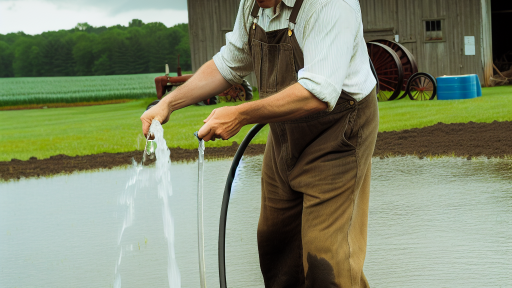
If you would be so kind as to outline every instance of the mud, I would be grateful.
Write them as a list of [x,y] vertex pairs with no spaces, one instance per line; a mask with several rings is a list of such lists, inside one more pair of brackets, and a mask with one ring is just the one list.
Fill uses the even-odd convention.
[[[475,123],[470,122],[465,124],[447,124],[439,123],[429,127],[398,131],[379,133],[374,156],[384,158],[382,157],[413,155],[418,157],[447,156],[463,157],[468,159],[481,156],[500,158],[512,155],[512,122]],[[0,179],[6,180],[45,176],[86,170],[107,169],[131,164],[133,159],[139,163],[142,158],[142,150],[123,153],[106,153],[82,156],[74,156],[58,155],[39,160],[34,157],[26,161],[14,159],[10,161],[0,162]],[[239,146],[234,141],[232,146],[215,148],[206,148],[205,155],[207,159],[213,159],[232,158]],[[197,159],[198,153],[196,149],[191,150],[178,148],[171,148],[171,161],[193,161]],[[263,154],[266,145],[254,144],[247,148],[245,155],[256,155]]]

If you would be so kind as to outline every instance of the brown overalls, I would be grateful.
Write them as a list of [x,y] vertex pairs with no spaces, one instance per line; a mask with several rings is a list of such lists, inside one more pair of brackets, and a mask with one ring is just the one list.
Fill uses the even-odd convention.
[[[271,124],[262,169],[262,203],[258,229],[258,244],[261,269],[266,287],[281,288],[313,287],[317,288],[340,287],[370,287],[363,273],[366,245],[371,164],[378,128],[378,110],[375,90],[359,102],[347,94],[342,92],[333,111],[325,111],[295,120]],[[297,73],[304,65],[303,54],[293,32],[287,28],[266,33],[256,22],[259,10],[256,2],[252,14],[255,21],[250,30],[249,40],[260,97],[268,97],[297,82]],[[295,24],[303,0],[297,0],[289,21]]]

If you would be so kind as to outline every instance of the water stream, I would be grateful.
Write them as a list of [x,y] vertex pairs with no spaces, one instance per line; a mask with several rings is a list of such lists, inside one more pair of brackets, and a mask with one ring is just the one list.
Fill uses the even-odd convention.
[[206,288],[206,270],[205,266],[204,245],[204,218],[203,214],[204,208],[203,196],[204,170],[204,155],[205,147],[204,140],[200,139],[198,147],[198,184],[197,207],[198,236],[198,243],[199,265],[200,265],[199,272],[199,276],[201,288]]
[[[156,185],[158,196],[162,201],[162,219],[164,235],[167,241],[167,256],[168,264],[167,268],[168,282],[170,288],[181,288],[181,278],[180,273],[176,259],[175,250],[174,220],[170,209],[169,200],[172,195],[171,170],[170,151],[167,147],[166,141],[163,137],[164,131],[159,121],[153,120],[148,133],[155,136],[156,150],[154,151],[156,158],[156,169],[145,169],[142,164],[134,163],[131,168],[132,175],[127,184],[124,192],[119,199],[119,204],[126,207],[125,215],[118,241],[118,245],[120,249],[119,257],[115,265],[115,277],[114,288],[121,288],[121,274],[118,268],[122,263],[123,255],[123,251],[133,251],[133,243],[129,243],[122,242],[123,236],[125,229],[131,226],[133,222],[136,196],[138,191],[141,193],[149,193],[156,192],[152,189]],[[140,251],[140,244],[138,241],[137,245]]]

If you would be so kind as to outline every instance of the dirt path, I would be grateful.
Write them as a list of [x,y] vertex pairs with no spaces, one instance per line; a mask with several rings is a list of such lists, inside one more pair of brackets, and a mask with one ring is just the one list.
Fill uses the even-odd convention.
[[[478,156],[497,157],[512,156],[512,122],[475,123],[471,122],[466,124],[446,124],[440,123],[428,127],[395,132],[385,132],[379,133],[374,156],[379,157],[413,155],[420,157],[441,155],[472,158]],[[53,175],[61,173],[70,173],[75,171],[90,170],[104,168],[108,169],[119,166],[131,164],[133,159],[140,163],[142,155],[141,151],[111,154],[107,153],[74,157],[63,155],[52,156],[48,159],[39,160],[34,157],[27,161],[15,160],[0,162],[0,179],[4,180]],[[230,147],[206,148],[205,154],[209,159],[232,158],[239,146],[234,144]],[[171,161],[194,161],[197,157],[197,149],[190,150],[178,148],[171,148]],[[244,155],[258,155],[264,153],[265,145],[255,144],[249,146]]]

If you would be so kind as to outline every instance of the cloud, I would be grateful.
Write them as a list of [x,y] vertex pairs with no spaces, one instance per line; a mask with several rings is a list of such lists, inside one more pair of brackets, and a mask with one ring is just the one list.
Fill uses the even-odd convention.
[[[45,3],[53,4],[66,9],[89,8],[98,8],[112,14],[116,14],[129,11],[152,10],[187,10],[187,0],[76,0],[72,1],[66,0],[38,0],[37,2],[47,2]],[[0,0],[0,3],[5,2],[14,2],[11,0]],[[18,0],[15,2],[30,2],[27,0]]]
[[[75,1],[71,3],[60,0],[8,0],[0,0],[0,33],[3,34],[14,32],[22,31],[28,34],[39,34],[46,31],[54,31],[64,29],[71,29],[78,23],[86,22],[93,26],[111,26],[119,24],[126,26],[133,18],[140,19],[145,23],[154,22],[160,22],[169,27],[179,23],[188,23],[188,15],[186,9],[174,9],[175,4],[156,6],[157,1],[151,0],[139,1],[139,2],[148,4],[144,9],[128,7],[127,3],[138,2],[129,0],[122,3],[126,6],[123,10],[117,7],[123,6],[117,1],[107,5],[99,3],[109,1],[89,0],[85,6],[86,1],[81,0]],[[186,8],[186,2],[179,0],[171,0],[172,3],[179,3],[184,2]],[[160,2],[165,4],[168,1]],[[81,5],[82,1],[85,5]]]
[[187,10],[187,0],[123,0],[77,0],[73,1],[63,0],[38,0],[58,5],[62,7],[88,7],[99,8],[111,14],[117,14],[129,11],[152,10]]

